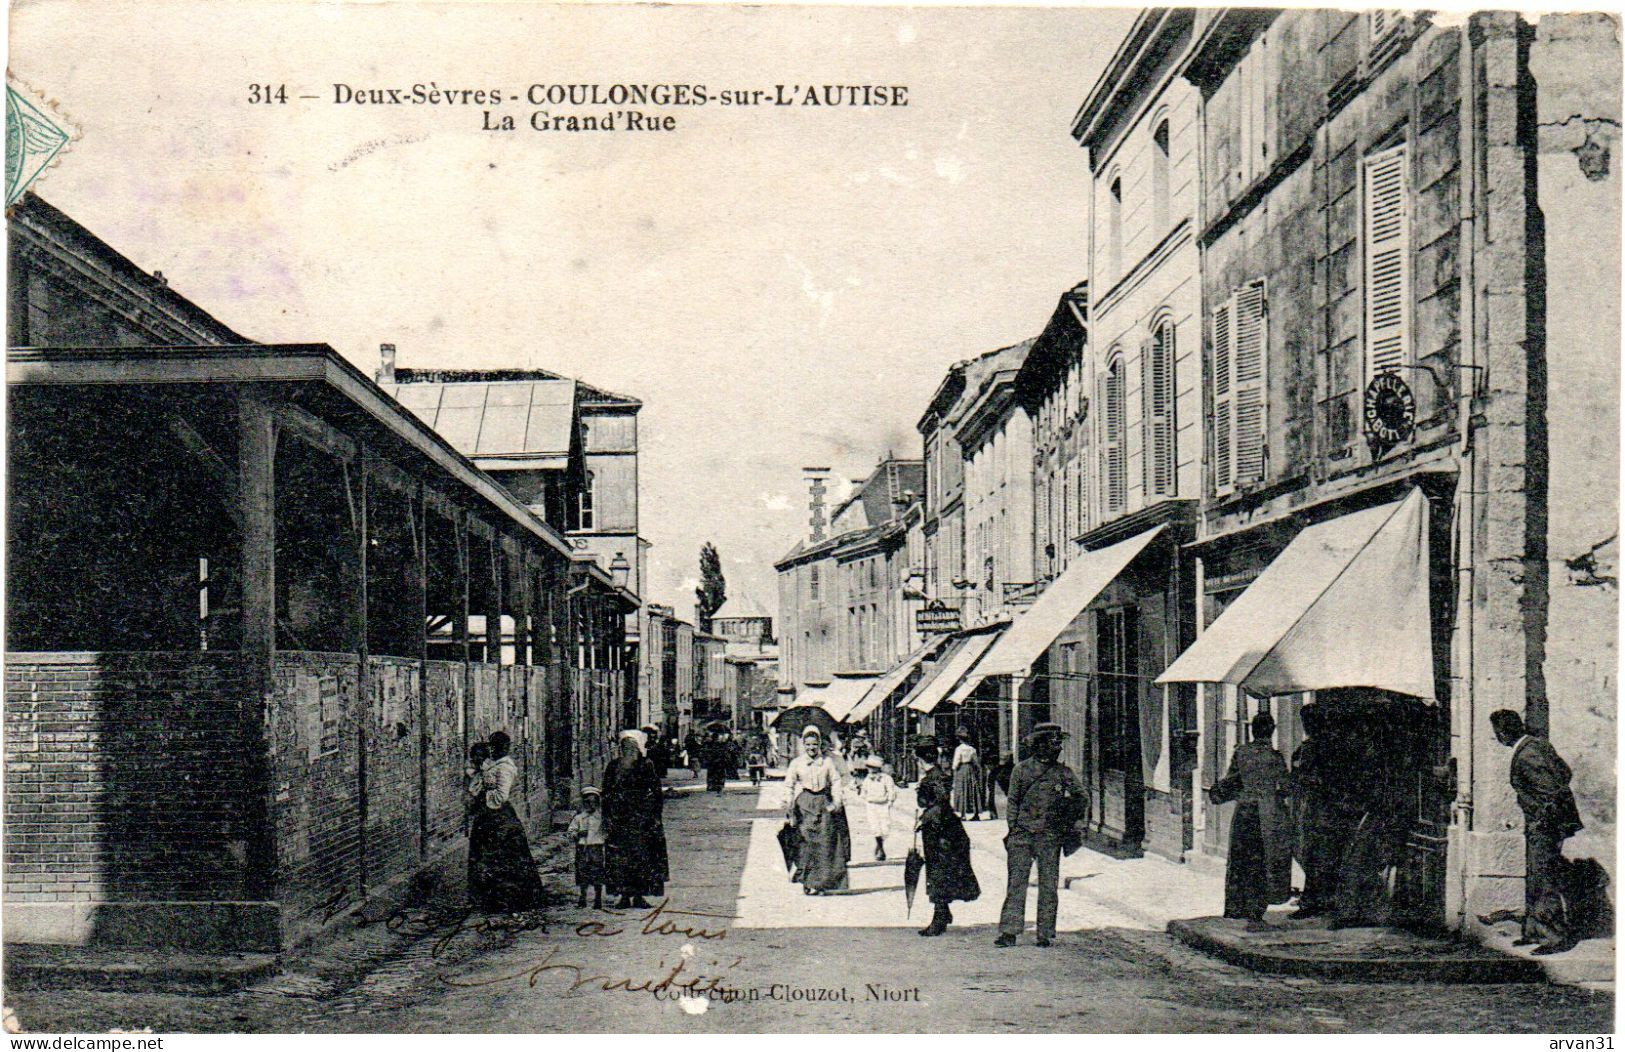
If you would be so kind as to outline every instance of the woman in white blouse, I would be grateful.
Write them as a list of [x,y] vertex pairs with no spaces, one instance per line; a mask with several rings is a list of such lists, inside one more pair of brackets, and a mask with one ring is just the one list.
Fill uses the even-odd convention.
[[786,789],[789,805],[786,820],[795,826],[802,840],[797,876],[806,894],[815,895],[848,887],[847,861],[848,849],[837,833],[838,816],[843,816],[846,798],[842,772],[825,752],[822,734],[815,726],[808,726],[801,736],[803,754],[791,762],[786,775]]
[[469,893],[474,908],[486,913],[510,913],[542,908],[545,897],[529,845],[510,798],[518,781],[518,768],[509,753],[512,739],[503,731],[496,731],[489,739],[489,759],[471,781],[470,788],[474,814],[469,840]]

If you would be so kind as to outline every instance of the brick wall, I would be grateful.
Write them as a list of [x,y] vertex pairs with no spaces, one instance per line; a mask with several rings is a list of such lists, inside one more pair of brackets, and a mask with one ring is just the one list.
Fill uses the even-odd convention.
[[462,837],[464,781],[462,777],[466,759],[462,727],[465,707],[466,666],[459,662],[427,661],[424,666],[424,718],[427,730],[427,768],[424,779],[427,831],[427,854],[434,857],[457,846]]
[[423,740],[421,735],[422,675],[419,661],[386,657],[368,657],[365,686],[369,705],[364,729],[366,746],[365,764],[366,808],[364,845],[365,877],[369,890],[413,869],[421,862],[421,776]]
[[231,900],[244,898],[244,819],[248,788],[239,707],[243,700],[241,671],[235,653],[20,653],[7,655],[5,727],[5,894],[7,903],[62,903]]
[[273,821],[276,840],[278,898],[283,910],[286,932],[294,938],[326,923],[360,898],[361,806],[358,736],[361,716],[359,659],[352,655],[280,651],[276,653],[270,716],[273,790]]

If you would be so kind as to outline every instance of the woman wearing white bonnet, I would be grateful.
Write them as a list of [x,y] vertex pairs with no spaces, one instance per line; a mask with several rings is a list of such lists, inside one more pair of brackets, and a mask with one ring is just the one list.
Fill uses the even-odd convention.
[[789,801],[787,820],[793,823],[802,839],[801,854],[797,874],[806,894],[815,895],[848,887],[848,845],[841,840],[838,827],[844,815],[845,793],[842,774],[825,750],[822,733],[814,726],[808,726],[801,735],[803,754],[791,762],[786,775],[786,794]]

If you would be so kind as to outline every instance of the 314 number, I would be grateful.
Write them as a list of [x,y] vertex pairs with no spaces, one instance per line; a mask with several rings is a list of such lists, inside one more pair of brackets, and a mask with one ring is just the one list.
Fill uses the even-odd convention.
[[285,104],[287,100],[286,85],[256,84],[250,84],[248,101],[252,104]]

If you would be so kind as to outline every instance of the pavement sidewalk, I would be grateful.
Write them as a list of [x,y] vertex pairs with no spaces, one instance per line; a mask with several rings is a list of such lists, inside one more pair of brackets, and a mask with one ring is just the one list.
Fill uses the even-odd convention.
[[[782,783],[763,785],[756,807],[762,816],[754,822],[737,911],[742,927],[919,927],[930,917],[922,890],[910,916],[904,913],[902,892],[902,861],[911,842],[916,806],[914,789],[900,790],[886,835],[889,863],[870,863],[873,840],[864,808],[854,808],[850,817],[854,858],[850,872],[851,890],[844,894],[810,898],[788,879],[776,838],[787,804]],[[1223,879],[1155,856],[1119,860],[1085,847],[1062,860],[1058,930],[1071,931],[1111,927],[1163,932],[1171,920],[1222,913]],[[996,925],[1006,886],[1005,820],[997,819],[965,823],[972,844],[972,866],[983,892],[975,902],[953,905],[956,925]],[[1028,918],[1036,914],[1036,883],[1029,877]]]

